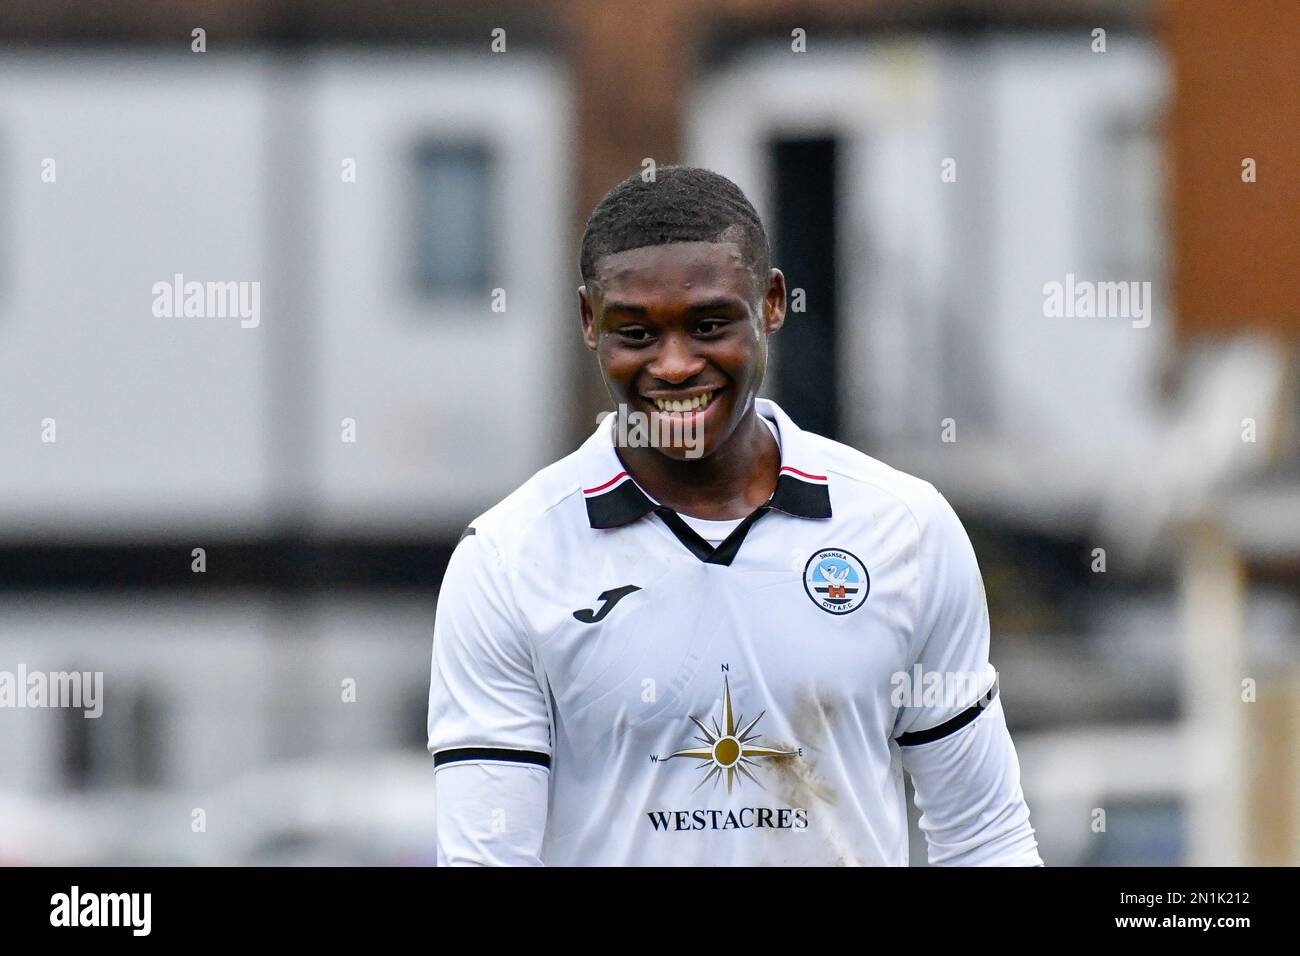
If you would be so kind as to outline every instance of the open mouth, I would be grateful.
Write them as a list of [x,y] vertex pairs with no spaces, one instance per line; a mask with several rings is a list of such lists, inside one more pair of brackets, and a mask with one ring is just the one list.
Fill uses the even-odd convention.
[[704,392],[682,398],[653,398],[646,396],[647,400],[661,413],[669,415],[677,415],[684,416],[699,413],[708,408],[710,404],[721,389],[716,388]]

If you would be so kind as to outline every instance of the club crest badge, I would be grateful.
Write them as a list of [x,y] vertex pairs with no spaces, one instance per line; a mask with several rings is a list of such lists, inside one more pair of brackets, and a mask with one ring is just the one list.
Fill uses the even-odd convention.
[[817,551],[811,557],[804,569],[804,585],[809,598],[821,609],[831,614],[840,615],[852,612],[865,603],[870,587],[869,576],[863,563],[854,555],[841,549],[830,548]]

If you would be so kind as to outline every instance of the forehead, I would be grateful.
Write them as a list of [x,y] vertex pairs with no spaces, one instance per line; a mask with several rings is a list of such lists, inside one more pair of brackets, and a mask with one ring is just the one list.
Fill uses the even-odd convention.
[[604,297],[649,299],[693,295],[704,292],[727,293],[749,298],[755,278],[739,245],[733,242],[681,242],[635,248],[602,257],[595,264],[595,283]]

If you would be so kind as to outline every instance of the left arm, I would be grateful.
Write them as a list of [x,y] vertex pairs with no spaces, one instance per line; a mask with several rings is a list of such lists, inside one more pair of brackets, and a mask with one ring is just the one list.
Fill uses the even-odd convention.
[[1020,783],[1020,771],[1014,747],[1005,722],[1000,699],[994,698],[977,718],[958,731],[931,743],[902,747],[903,765],[913,781],[916,803],[921,812],[920,826],[926,837],[931,866],[1042,866]]
[[[955,690],[955,695],[940,694],[937,702],[927,696],[899,708],[894,737],[901,750],[903,766],[911,778],[932,865],[1042,866],[1021,787],[1019,765],[998,695],[996,674],[989,662],[989,622],[983,584],[969,539],[948,502],[935,490],[930,508],[918,516],[921,527],[918,547],[917,626],[909,679],[919,664],[923,675],[940,674],[943,690]],[[923,688],[913,687],[913,695],[920,695]]]

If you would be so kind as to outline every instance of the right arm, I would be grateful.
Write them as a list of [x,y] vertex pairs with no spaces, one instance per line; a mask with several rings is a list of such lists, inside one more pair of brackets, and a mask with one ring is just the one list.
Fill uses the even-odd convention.
[[428,748],[434,757],[438,865],[541,865],[540,852],[546,822],[551,752],[550,719],[525,630],[520,622],[500,557],[479,535],[465,535],[453,553],[439,593],[434,628],[428,722]]

